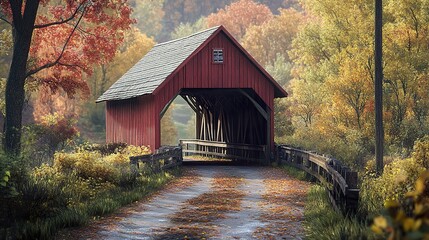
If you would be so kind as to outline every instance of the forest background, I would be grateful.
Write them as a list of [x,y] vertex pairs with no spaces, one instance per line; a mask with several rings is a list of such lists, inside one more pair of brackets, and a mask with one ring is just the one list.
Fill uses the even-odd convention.
[[[149,51],[157,43],[185,36],[212,26],[223,24],[255,58],[290,94],[289,98],[276,101],[275,135],[277,143],[284,143],[328,153],[357,167],[361,166],[374,154],[373,45],[373,1],[351,1],[344,3],[337,0],[319,1],[315,0],[237,1],[222,0],[208,1],[186,0],[131,0],[132,16],[137,21],[125,34],[111,61],[101,61],[93,65],[92,74],[82,74],[82,85],[76,94],[71,95],[61,87],[52,87],[49,81],[33,81],[28,87],[23,123],[50,126],[61,124],[69,126],[69,134],[79,134],[75,141],[103,142],[105,134],[104,104],[95,104],[95,100],[112,84]],[[429,95],[428,60],[428,28],[429,18],[426,14],[429,5],[426,0],[408,1],[386,1],[384,9],[384,106],[385,132],[387,155],[406,157],[410,154],[415,141],[428,133]],[[191,110],[179,97],[162,120],[162,144],[176,145],[178,138],[193,138],[195,118]],[[12,43],[11,29],[7,23],[1,22],[0,49],[0,87],[3,92],[11,59]],[[50,144],[51,152],[62,146],[58,140]],[[4,100],[0,100],[0,107],[4,114]],[[39,76],[53,73],[47,70],[41,72]]]
[[[363,216],[379,214],[383,202],[401,199],[407,191],[414,189],[413,183],[422,171],[429,169],[429,0],[384,0],[383,36],[385,164],[383,176],[376,176],[374,171],[374,3],[368,0],[118,0],[91,1],[92,5],[73,6],[81,1],[67,1],[68,8],[62,7],[59,0],[42,0],[38,21],[42,22],[55,18],[65,21],[63,15],[75,8],[75,16],[81,11],[88,22],[72,31],[78,37],[70,38],[70,48],[65,53],[66,64],[57,61],[55,66],[31,72],[25,83],[22,147],[25,163],[32,169],[28,179],[21,179],[21,172],[0,168],[0,190],[11,193],[13,199],[17,197],[13,185],[21,195],[39,193],[58,196],[57,192],[44,189],[61,190],[63,182],[71,179],[68,171],[62,172],[72,161],[76,166],[87,166],[77,172],[86,174],[75,176],[74,189],[84,194],[70,204],[67,193],[60,205],[63,207],[93,199],[95,193],[111,191],[111,184],[99,190],[100,184],[117,181],[118,187],[126,183],[129,175],[117,172],[114,179],[82,185],[89,172],[99,174],[102,171],[92,169],[109,169],[104,171],[107,180],[112,174],[118,161],[128,169],[127,155],[111,159],[111,165],[95,161],[100,156],[85,152],[69,156],[55,151],[73,149],[83,143],[102,143],[105,139],[105,105],[94,102],[112,84],[139,60],[157,43],[183,37],[213,26],[223,25],[290,94],[288,98],[275,100],[275,142],[329,154],[360,172],[361,212]],[[179,138],[193,138],[195,134],[193,111],[179,97],[162,118],[162,144],[177,145]],[[62,50],[51,47],[68,37],[67,33],[74,28],[71,24],[35,30],[28,66],[42,66]],[[5,87],[14,48],[11,25],[7,21],[0,21],[0,128],[2,127],[5,113]],[[8,1],[0,0],[0,19],[6,19]],[[56,180],[54,186],[44,186],[46,175]],[[148,149],[135,149],[126,153],[147,153]],[[7,156],[0,155],[0,164],[9,163]],[[41,163],[55,163],[52,168]],[[90,15],[97,10],[104,14]],[[47,206],[43,200],[38,206]],[[115,11],[122,13],[113,18]],[[47,208],[41,208],[44,216]]]

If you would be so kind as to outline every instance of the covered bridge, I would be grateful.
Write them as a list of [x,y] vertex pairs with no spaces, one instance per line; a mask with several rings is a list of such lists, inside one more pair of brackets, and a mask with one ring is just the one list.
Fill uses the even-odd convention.
[[196,113],[196,139],[235,144],[262,145],[270,152],[274,145],[274,127],[273,102],[274,98],[286,97],[287,93],[228,32],[222,25],[185,37],[156,45],[138,62],[105,92],[96,102],[106,101],[106,142],[123,142],[135,145],[149,145],[152,150],[159,149],[161,142],[160,120],[167,109],[176,96],[181,95]]

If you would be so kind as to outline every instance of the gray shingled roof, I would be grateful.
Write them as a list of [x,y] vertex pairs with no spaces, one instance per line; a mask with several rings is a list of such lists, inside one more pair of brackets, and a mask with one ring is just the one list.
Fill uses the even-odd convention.
[[110,100],[120,100],[132,98],[147,94],[151,94],[168,76],[178,68],[180,64],[186,60],[191,54],[211,36],[219,27],[215,27],[194,34],[192,35],[156,45],[138,62],[130,69],[105,92],[96,100],[99,102]]

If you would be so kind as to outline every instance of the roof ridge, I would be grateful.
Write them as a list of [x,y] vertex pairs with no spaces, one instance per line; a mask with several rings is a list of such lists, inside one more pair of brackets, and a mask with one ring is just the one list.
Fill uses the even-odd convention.
[[154,46],[155,47],[167,44],[178,41],[192,37],[194,37],[196,35],[203,33],[208,32],[212,30],[217,29],[221,27],[221,25],[220,25],[207,29],[194,33],[190,35],[175,39],[165,42],[159,43]]

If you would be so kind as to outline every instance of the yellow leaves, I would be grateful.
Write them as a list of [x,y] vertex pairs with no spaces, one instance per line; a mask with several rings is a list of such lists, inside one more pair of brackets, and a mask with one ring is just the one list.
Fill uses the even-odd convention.
[[381,216],[377,217],[374,220],[374,225],[382,229],[385,229],[387,226],[387,221],[385,217]]
[[389,200],[385,202],[384,206],[387,208],[395,208],[400,206],[398,202],[394,200]]
[[372,225],[371,228],[372,231],[377,234],[382,234],[383,232],[383,230],[381,228],[374,225]]
[[403,222],[403,228],[405,232],[415,231],[419,229],[422,224],[422,220],[420,219],[416,220],[412,218],[406,218]]
[[406,200],[403,200],[401,205],[398,201],[386,201],[385,208],[387,209],[388,215],[376,217],[370,229],[377,234],[388,234],[390,239],[400,239],[404,238],[411,239],[420,239],[428,233],[429,221],[429,208],[426,190],[429,176],[429,171],[424,171],[416,181],[416,190],[406,194]]
[[281,9],[279,15],[273,16],[275,17],[261,25],[255,25],[248,28],[242,41],[244,46],[252,55],[257,61],[263,65],[272,64],[275,59],[277,54],[281,54],[286,57],[286,61],[289,61],[288,52],[292,47],[292,41],[295,37],[298,31],[298,27],[305,21],[303,14],[293,9]]

